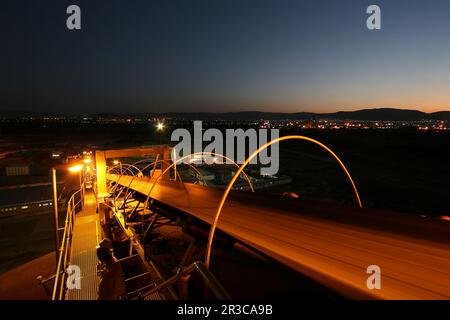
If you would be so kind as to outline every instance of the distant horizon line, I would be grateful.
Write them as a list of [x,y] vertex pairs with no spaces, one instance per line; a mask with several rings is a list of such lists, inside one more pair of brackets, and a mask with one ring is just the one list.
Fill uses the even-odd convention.
[[159,120],[166,119],[203,120],[244,121],[269,120],[288,120],[328,119],[376,121],[416,121],[429,120],[450,121],[450,111],[438,111],[429,113],[417,110],[409,109],[383,108],[375,108],[371,109],[363,109],[352,111],[340,111],[329,113],[299,112],[290,113],[282,112],[260,111],[239,111],[217,112],[192,112],[187,111],[181,112],[130,112],[126,113],[112,112],[107,112],[67,114],[36,113],[18,112],[0,115],[0,118],[7,120],[12,119],[32,120],[61,119],[94,120],[128,119],[132,118],[136,119]]
[[194,114],[196,113],[213,114],[248,113],[261,113],[284,114],[313,114],[322,115],[344,113],[349,113],[369,111],[389,111],[412,112],[424,113],[428,115],[445,112],[450,112],[450,110],[441,110],[429,112],[416,109],[406,109],[398,108],[384,107],[382,108],[367,108],[351,110],[342,110],[327,112],[301,111],[288,112],[284,111],[271,111],[251,110],[229,111],[168,111],[164,112],[150,111],[142,111],[120,112],[113,111],[83,112],[79,112],[75,113],[67,112],[62,113],[60,112],[21,110],[8,110],[0,111],[0,115],[11,114],[9,115],[18,114],[25,114],[29,112],[30,116],[37,115],[63,115],[67,116],[72,115],[88,115],[111,114],[183,114]]

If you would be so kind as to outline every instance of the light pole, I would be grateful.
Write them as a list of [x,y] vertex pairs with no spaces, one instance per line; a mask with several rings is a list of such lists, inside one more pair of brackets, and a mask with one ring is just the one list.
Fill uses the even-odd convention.
[[79,164],[81,165],[76,165],[72,167],[69,168],[69,171],[73,173],[79,173],[79,182],[80,188],[81,190],[82,184],[82,170],[84,167],[84,165]]
[[59,220],[58,213],[58,208],[57,193],[56,172],[55,168],[52,168],[52,175],[53,195],[54,220],[55,234],[55,246],[56,266],[58,263],[58,259],[59,259],[58,255],[59,245],[59,223],[58,218]]
[[[54,223],[55,233],[55,247],[56,265],[58,264],[59,254],[58,256],[59,248],[59,224],[58,203],[57,188],[56,173],[56,169],[52,167],[52,178],[53,200]],[[81,172],[84,167],[83,165],[75,165],[77,166],[70,167],[69,170],[71,173],[79,172],[80,182],[80,189],[82,184],[81,177]]]

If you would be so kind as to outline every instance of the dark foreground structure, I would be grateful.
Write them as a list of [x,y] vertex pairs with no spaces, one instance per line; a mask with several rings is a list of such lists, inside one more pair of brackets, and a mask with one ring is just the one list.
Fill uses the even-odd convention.
[[[433,218],[426,218],[377,210],[310,202],[301,199],[233,190],[229,195],[222,210],[212,244],[211,261],[205,260],[205,253],[208,249],[208,237],[224,190],[181,182],[177,176],[176,167],[167,160],[171,150],[167,147],[98,151],[96,157],[96,180],[82,183],[81,189],[69,199],[66,223],[59,244],[58,261],[55,275],[40,280],[53,300],[76,300],[97,299],[98,286],[96,246],[104,238],[112,239],[115,256],[124,269],[127,291],[123,299],[206,299],[259,298],[292,299],[304,295],[323,298],[378,299],[450,299],[450,262],[449,221]],[[128,165],[124,163],[107,167],[108,158],[135,155],[148,157],[148,166]]]

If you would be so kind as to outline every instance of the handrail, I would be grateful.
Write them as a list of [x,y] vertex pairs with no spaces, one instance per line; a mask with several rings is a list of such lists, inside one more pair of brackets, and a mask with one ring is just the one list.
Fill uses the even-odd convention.
[[[80,189],[72,194],[68,201],[65,223],[64,231],[62,240],[59,251],[58,262],[52,296],[52,300],[62,300],[64,292],[65,287],[66,271],[69,263],[71,247],[72,243],[72,236],[74,224],[74,220],[77,207],[81,204],[81,208],[83,207],[84,197],[84,182],[80,185]],[[75,203],[75,198],[78,193],[80,193],[80,200]]]
[[129,293],[128,295],[139,293],[136,299],[141,298],[162,290],[174,284],[181,278],[185,276],[190,275],[194,272],[198,273],[205,283],[211,290],[217,299],[222,300],[231,300],[230,296],[217,279],[207,267],[201,261],[197,261],[188,266],[183,268],[176,274],[155,287],[144,293],[140,292],[147,289],[150,287],[154,286],[154,284],[149,285],[136,290]]

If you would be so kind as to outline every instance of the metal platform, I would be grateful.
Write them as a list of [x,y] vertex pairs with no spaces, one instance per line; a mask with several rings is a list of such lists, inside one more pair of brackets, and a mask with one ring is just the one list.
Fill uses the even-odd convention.
[[164,300],[158,292],[156,292],[154,293],[149,295],[144,298],[144,300]]
[[74,226],[72,245],[71,258],[70,260],[72,265],[76,265],[80,267],[81,275],[81,289],[67,289],[66,296],[66,300],[96,300],[99,283],[99,278],[97,275],[97,266],[98,260],[96,254],[96,247],[99,241],[99,230],[96,199],[94,195],[91,191],[90,193],[86,193],[84,206],[83,210],[77,213]]

